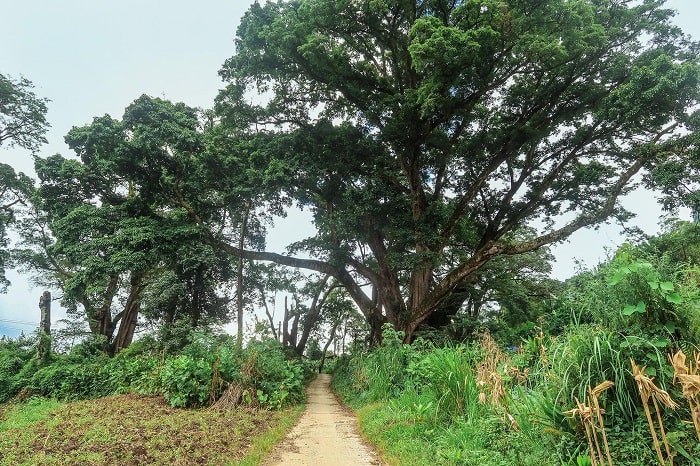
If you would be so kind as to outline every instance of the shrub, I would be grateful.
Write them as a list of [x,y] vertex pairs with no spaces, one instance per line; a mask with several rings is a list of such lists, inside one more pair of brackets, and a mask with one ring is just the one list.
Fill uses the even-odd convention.
[[304,370],[301,364],[295,361],[286,360],[282,345],[275,340],[268,340],[258,341],[254,340],[250,342],[246,349],[247,355],[247,360],[245,364],[252,366],[248,382],[253,388],[260,403],[273,408],[279,408],[292,402],[298,402],[304,400]]
[[112,393],[119,394],[134,392],[142,394],[152,394],[161,393],[161,384],[162,376],[161,372],[162,364],[159,357],[146,354],[140,354],[128,355],[120,353],[112,359],[104,366],[100,369],[100,374],[107,382],[111,389]]
[[28,371],[23,371],[24,366],[29,365],[31,370],[35,368],[34,357],[35,359],[36,350],[34,346],[35,340],[24,337],[21,337],[15,340],[0,341],[0,404],[14,397],[22,387],[24,379],[31,375]]
[[280,408],[285,405],[303,400],[304,396],[304,371],[302,365],[296,361],[287,360],[281,344],[275,340],[251,341],[245,349],[241,349],[233,338],[224,339],[200,335],[184,348],[182,355],[167,360],[162,369],[161,375],[162,391],[167,401],[174,407],[189,407],[202,406],[214,401],[229,384],[237,384],[246,391],[249,400],[270,408]]
[[165,364],[161,375],[163,394],[166,400],[174,407],[180,407],[203,406],[209,399],[213,373],[211,365],[206,359],[196,359],[191,356],[185,354],[168,360]]

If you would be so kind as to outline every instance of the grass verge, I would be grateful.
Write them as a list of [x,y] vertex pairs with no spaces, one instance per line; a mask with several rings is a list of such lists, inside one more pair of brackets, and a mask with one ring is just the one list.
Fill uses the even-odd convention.
[[300,405],[294,408],[290,408],[286,410],[287,415],[281,418],[278,423],[265,432],[253,439],[250,450],[243,459],[232,464],[236,466],[253,466],[261,464],[263,460],[272,450],[285,436],[296,423],[304,408],[304,405]]

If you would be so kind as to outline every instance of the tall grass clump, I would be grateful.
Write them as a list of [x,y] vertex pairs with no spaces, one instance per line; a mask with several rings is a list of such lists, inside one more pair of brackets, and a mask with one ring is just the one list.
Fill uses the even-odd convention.
[[610,408],[628,419],[634,419],[635,405],[632,394],[637,390],[630,382],[627,357],[619,350],[620,340],[615,333],[593,326],[583,325],[574,329],[568,334],[556,340],[550,349],[551,359],[551,380],[555,393],[555,399],[563,404],[572,403],[575,398],[582,400],[586,398],[588,387],[595,386],[608,379],[616,385],[611,392],[611,398],[615,400],[615,405]]
[[441,348],[435,348],[427,352],[411,366],[410,371],[414,383],[422,390],[432,395],[435,401],[434,405],[439,417],[450,419],[460,417],[471,419],[476,418],[481,410],[479,399],[480,390],[477,384],[475,366],[480,357],[480,351],[475,346],[458,345]]
[[670,381],[672,370],[666,360],[664,353],[651,342],[642,337],[628,336],[593,325],[582,325],[570,329],[569,333],[558,338],[548,350],[551,366],[548,388],[558,403],[566,405],[576,398],[582,400],[586,398],[588,388],[607,380],[615,384],[610,390],[609,403],[606,409],[611,418],[621,417],[628,422],[633,420],[640,405],[635,382],[629,368],[629,359],[633,357],[642,358],[647,366],[654,369],[654,375],[658,374],[663,383]]
[[416,358],[416,351],[413,346],[403,343],[404,333],[397,331],[389,324],[385,324],[382,335],[382,346],[364,356],[361,361],[365,374],[358,374],[361,379],[366,378],[366,396],[369,401],[381,400],[399,396],[406,386],[409,379],[409,374],[407,370],[411,361]]

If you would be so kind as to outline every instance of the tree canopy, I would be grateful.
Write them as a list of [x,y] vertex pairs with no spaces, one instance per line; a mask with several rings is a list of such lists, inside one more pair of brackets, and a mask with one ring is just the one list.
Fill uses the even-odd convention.
[[32,92],[33,84],[25,78],[17,80],[0,73],[0,147],[3,143],[12,146],[18,146],[35,152],[42,143],[46,142],[44,135],[49,125],[45,118],[47,110],[47,99],[38,97]]
[[[44,135],[49,125],[45,119],[47,99],[37,97],[31,90],[33,86],[31,82],[25,78],[15,80],[0,73],[0,147],[4,144],[6,148],[15,146],[30,150],[34,152],[46,141]],[[18,173],[9,165],[0,162],[0,291],[5,291],[9,283],[5,276],[5,271],[10,263],[9,243],[7,235],[7,229],[17,218],[16,209],[26,203],[33,189],[33,182],[31,178],[22,173]]]
[[[674,13],[657,0],[634,3],[619,1],[513,0],[447,1],[302,0],[255,3],[244,17],[238,31],[236,55],[227,61],[219,74],[230,83],[217,99],[217,109],[228,128],[255,127],[257,149],[267,155],[266,173],[276,173],[283,181],[279,189],[313,212],[318,234],[298,246],[315,256],[311,261],[226,247],[231,253],[329,273],[344,285],[375,330],[386,321],[409,334],[439,313],[455,313],[461,304],[449,298],[495,257],[519,255],[564,239],[581,228],[628,216],[618,199],[632,187],[638,174],[651,174],[672,159],[690,176],[697,167],[697,150],[693,134],[698,94],[698,46],[668,21]],[[537,235],[525,239],[517,232],[525,225],[537,227]],[[250,92],[257,92],[261,103],[250,104]]]

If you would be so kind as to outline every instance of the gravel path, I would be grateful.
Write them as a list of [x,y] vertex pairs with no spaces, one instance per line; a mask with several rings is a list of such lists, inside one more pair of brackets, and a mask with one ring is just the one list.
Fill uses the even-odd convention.
[[265,465],[270,466],[345,466],[382,465],[378,455],[364,443],[357,430],[357,421],[337,401],[330,389],[330,374],[321,374],[307,388],[307,406],[295,427],[275,449]]

